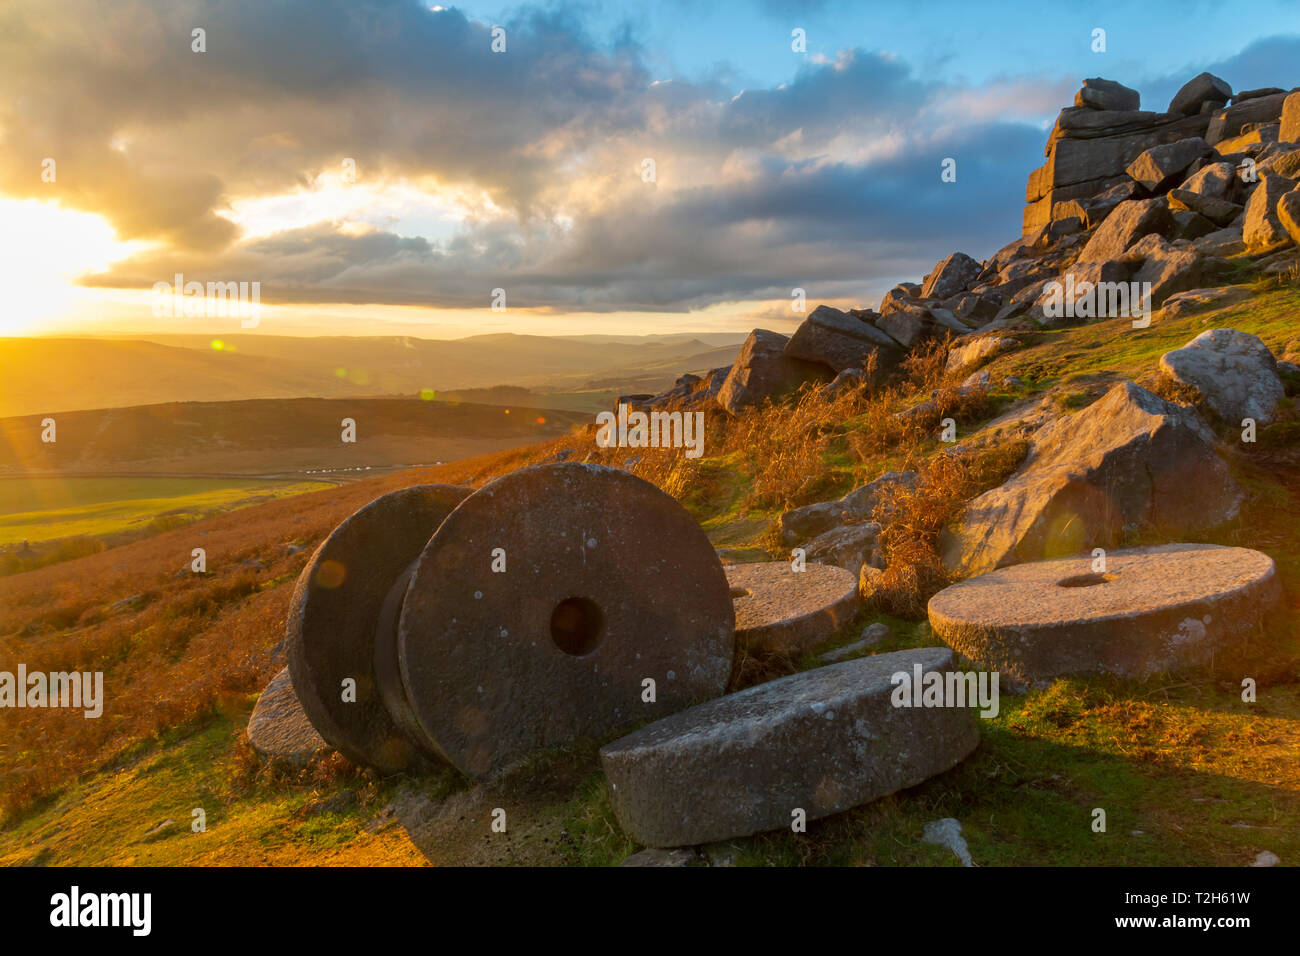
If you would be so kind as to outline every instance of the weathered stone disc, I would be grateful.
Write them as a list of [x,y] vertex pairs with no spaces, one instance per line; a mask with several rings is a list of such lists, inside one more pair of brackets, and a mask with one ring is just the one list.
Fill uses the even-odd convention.
[[809,563],[804,571],[794,573],[788,561],[727,565],[725,571],[735,604],[737,643],[746,648],[800,653],[828,638],[854,616],[860,604],[856,577],[848,571],[834,566]]
[[[293,684],[306,715],[323,738],[352,761],[390,772],[406,768],[420,750],[420,742],[402,734],[383,704],[375,671],[377,623],[384,600],[397,578],[417,556],[448,513],[470,493],[470,489],[444,485],[421,485],[395,491],[372,501],[341,523],[322,543],[299,575],[287,623],[288,658]],[[355,680],[356,702],[343,701],[345,679]]]
[[1092,557],[1026,563],[997,570],[948,587],[932,598],[927,609],[931,626],[946,643],[971,659],[1022,686],[1046,681],[1060,675],[1098,673],[1137,678],[1209,660],[1215,649],[1255,628],[1275,608],[1281,593],[1272,558],[1255,550],[1202,544],[1173,544],[1109,552],[1104,575],[1091,572]]
[[[533,466],[503,477],[471,495],[446,519],[421,556],[405,598],[399,626],[399,657],[406,694],[421,726],[447,760],[477,777],[508,767],[533,752],[671,713],[722,693],[731,669],[734,650],[734,616],[725,575],[705,534],[686,510],[650,483],[617,469],[576,462]],[[655,702],[644,702],[645,679],[654,680]],[[505,572],[491,570],[504,554]]]
[[311,724],[302,708],[294,690],[289,670],[285,666],[274,676],[257,700],[247,727],[249,741],[257,752],[268,758],[282,760],[295,765],[305,765],[318,754],[328,749],[328,745]]
[[958,764],[978,744],[977,711],[970,707],[895,707],[894,673],[946,671],[954,659],[948,648],[921,648],[862,658],[801,673],[752,687],[660,720],[602,748],[601,756],[615,814],[625,831],[646,846],[665,847],[700,844],[791,826],[795,809],[805,810],[807,820],[828,816],[919,783]]

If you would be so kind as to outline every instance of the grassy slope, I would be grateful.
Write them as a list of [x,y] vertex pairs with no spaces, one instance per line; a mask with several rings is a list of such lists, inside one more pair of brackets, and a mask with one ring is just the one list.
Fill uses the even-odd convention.
[[[806,836],[777,833],[734,842],[741,863],[956,864],[949,851],[919,842],[923,823],[943,815],[959,818],[977,864],[1246,865],[1265,848],[1291,864],[1300,858],[1300,693],[1295,656],[1300,649],[1300,469],[1294,435],[1275,425],[1275,433],[1231,453],[1231,465],[1252,492],[1243,521],[1219,531],[1213,539],[1263,548],[1277,560],[1288,598],[1277,645],[1257,672],[1259,702],[1241,702],[1240,671],[1174,676],[1144,683],[1064,679],[1022,698],[1004,696],[1002,714],[982,724],[981,748],[958,768],[908,791],[811,825]],[[576,444],[561,438],[545,445],[289,499],[197,526],[234,559],[256,553],[269,563],[255,588],[211,609],[208,630],[222,645],[244,644],[242,666],[226,668],[239,693],[220,686],[196,706],[156,728],[132,727],[66,759],[67,775],[51,778],[33,804],[12,814],[0,838],[0,861],[59,863],[153,862],[410,863],[613,863],[634,848],[614,825],[590,744],[538,759],[500,793],[481,792],[449,772],[427,779],[378,781],[350,770],[316,771],[292,779],[255,765],[240,735],[258,688],[280,664],[267,651],[279,638],[287,592],[303,558],[274,553],[287,538],[310,544],[363,501],[414,479],[476,483]],[[1016,374],[1027,384],[999,397],[1003,405],[1052,389],[1072,408],[1072,393],[1097,394],[1111,378],[1148,378],[1159,355],[1206,328],[1224,325],[1256,332],[1278,352],[1297,335],[1300,295],[1282,288],[1212,318],[1191,315],[1141,331],[1106,323],[1055,332],[990,364],[993,381]],[[701,460],[683,498],[719,546],[762,552],[770,517],[788,504],[839,491],[899,463],[896,452],[854,456],[851,420],[842,441],[825,454],[816,480],[784,503],[760,503],[747,491],[755,480],[754,462],[733,451]],[[21,576],[46,610],[43,640],[79,634],[55,613],[72,591],[90,608],[140,588],[159,560],[158,540],[74,563],[96,588],[72,588],[57,568]],[[887,618],[897,636],[878,651],[935,643],[925,623]],[[488,836],[485,813],[496,805],[510,808],[509,834]],[[191,835],[186,824],[192,806],[208,807],[209,832]],[[6,780],[43,750],[35,747],[0,762]],[[876,614],[865,612],[827,645],[849,642]],[[0,616],[0,635],[32,616],[31,608]],[[1107,810],[1108,832],[1092,832],[1092,810]],[[168,817],[177,823],[154,838],[147,832]],[[196,640],[198,654],[215,655],[215,645]],[[246,515],[257,513],[256,534],[248,532]],[[425,818],[410,817],[424,795]],[[11,634],[3,660],[19,648]],[[790,666],[814,666],[812,655]]]

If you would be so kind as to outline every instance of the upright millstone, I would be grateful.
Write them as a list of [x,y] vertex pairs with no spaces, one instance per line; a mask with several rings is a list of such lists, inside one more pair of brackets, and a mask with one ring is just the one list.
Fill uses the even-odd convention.
[[287,624],[288,654],[293,686],[309,720],[324,739],[352,761],[391,773],[408,767],[420,752],[433,754],[432,747],[398,723],[403,714],[390,712],[380,687],[384,654],[383,640],[394,641],[391,619],[386,632],[379,624],[385,599],[448,514],[470,493],[470,489],[444,485],[420,485],[393,492],[372,501],[340,524],[319,547],[298,577]]
[[909,706],[898,688],[918,674],[941,674],[953,667],[950,649],[929,647],[867,657],[799,673],[746,689],[655,722],[602,748],[601,757],[615,814],[626,832],[647,846],[668,847],[707,843],[790,826],[801,810],[804,820],[821,818],[917,784],[956,765],[977,746],[979,733],[972,700],[961,706]]
[[446,519],[421,556],[405,597],[397,637],[404,692],[422,729],[446,758],[467,773],[478,777],[508,767],[533,752],[663,716],[723,693],[734,654],[734,616],[727,580],[712,546],[695,520],[676,501],[647,482],[619,469],[576,463],[531,466],[499,479],[470,496]]

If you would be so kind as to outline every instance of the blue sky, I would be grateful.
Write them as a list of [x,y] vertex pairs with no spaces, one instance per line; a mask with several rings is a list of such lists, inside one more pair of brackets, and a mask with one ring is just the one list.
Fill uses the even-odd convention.
[[[1041,163],[1046,130],[1087,76],[1107,76],[1140,90],[1144,109],[1163,110],[1180,84],[1206,69],[1238,88],[1300,86],[1300,2],[1147,2],[1143,3],[759,2],[432,6],[411,0],[65,0],[18,0],[0,12],[0,201],[11,222],[21,202],[23,236],[11,235],[9,289],[26,285],[29,316],[51,297],[33,284],[44,260],[63,264],[57,276],[85,294],[59,322],[148,328],[141,292],[179,272],[200,280],[259,281],[277,332],[382,331],[440,335],[485,331],[707,331],[794,326],[790,290],[804,288],[810,303],[872,306],[893,283],[918,278],[953,250],[984,258],[1019,235],[1025,179]],[[509,314],[487,310],[496,288],[507,290]],[[940,182],[940,163],[957,159],[958,182]],[[41,181],[41,163],[58,159],[58,182]],[[490,50],[495,25],[506,28],[506,52]],[[806,31],[806,53],[790,50],[795,27]],[[191,30],[206,30],[206,50],[191,50]],[[1097,28],[1107,31],[1105,53],[1091,49]]]

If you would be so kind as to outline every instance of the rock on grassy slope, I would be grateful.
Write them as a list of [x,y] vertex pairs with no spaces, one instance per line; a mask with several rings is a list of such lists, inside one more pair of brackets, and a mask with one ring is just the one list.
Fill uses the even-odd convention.
[[[3,862],[269,862],[616,863],[638,847],[616,826],[592,742],[522,767],[510,780],[477,787],[451,773],[413,780],[379,779],[332,758],[301,771],[260,765],[242,737],[255,694],[284,665],[280,643],[291,587],[309,552],[343,518],[380,493],[420,481],[473,484],[556,456],[631,468],[681,501],[731,560],[784,558],[803,535],[877,523],[879,532],[858,574],[869,606],[824,643],[797,656],[761,653],[737,661],[737,687],[805,670],[821,663],[816,656],[856,641],[866,624],[889,623],[893,636],[853,653],[882,653],[938,643],[923,619],[925,599],[968,570],[942,561],[944,532],[961,527],[971,502],[1033,469],[1080,416],[1103,417],[1106,394],[1143,388],[1138,411],[1171,423],[1131,424],[1137,442],[1184,421],[1242,493],[1238,508],[1221,522],[1179,530],[1189,540],[1257,548],[1276,560],[1285,599],[1262,660],[1217,660],[1212,669],[1144,682],[1070,678],[1005,702],[996,720],[981,721],[981,745],[961,766],[918,787],[812,824],[804,836],[778,832],[706,849],[704,858],[742,863],[954,863],[950,852],[923,842],[925,823],[957,817],[976,864],[1248,864],[1264,849],[1286,862],[1300,860],[1300,296],[1293,239],[1273,249],[1247,248],[1246,214],[1259,184],[1240,181],[1240,153],[1295,185],[1296,149],[1264,128],[1272,102],[1194,114],[1094,108],[1111,102],[1102,93],[1063,113],[1048,148],[1066,179],[1092,171],[1089,144],[1109,139],[1141,150],[1089,180],[1053,182],[1033,203],[1047,219],[982,263],[956,254],[919,283],[902,283],[875,308],[819,319],[817,335],[802,337],[799,363],[822,341],[835,360],[793,390],[738,404],[733,414],[717,404],[731,368],[683,382],[642,405],[706,412],[705,453],[696,460],[675,449],[598,448],[591,428],[527,448],[261,505],[98,555],[0,580],[0,641],[7,660],[105,671],[106,684],[150,705],[125,708],[117,720],[4,717],[0,780],[7,814],[0,835]],[[1202,332],[1224,328],[1257,337],[1273,358],[1282,391],[1251,442],[1238,419],[1222,417],[1198,378],[1161,374],[1161,357],[1189,346]],[[1142,326],[1131,315],[1047,315],[1049,282],[1130,281],[1143,269],[1169,296]],[[1154,193],[1125,172],[1153,144],[1142,138],[1153,131],[1198,137],[1209,147]],[[1175,189],[1242,206],[1226,226],[1190,239],[1206,226],[1178,207]],[[1159,544],[1169,539],[1158,523],[1128,520],[1113,529],[1116,546]],[[1232,293],[1177,296],[1178,275],[1208,276]],[[513,805],[510,834],[495,843],[486,825],[492,807]],[[1095,265],[1080,254],[1100,235],[1121,254]],[[1092,806],[1112,807],[1110,835],[1092,834],[1087,822]],[[209,573],[183,574],[192,547],[205,546]],[[857,342],[862,365],[823,385]],[[198,805],[210,808],[206,834],[192,834],[186,821]],[[1169,217],[1134,215],[1126,202],[1166,205]],[[949,363],[956,350],[996,335],[997,344]],[[1257,684],[1258,702],[1241,697],[1242,674]],[[909,477],[857,491],[890,471]],[[845,316],[872,327],[841,334]],[[1135,167],[1169,166],[1162,153]],[[1089,301],[1076,282],[1072,305]]]

